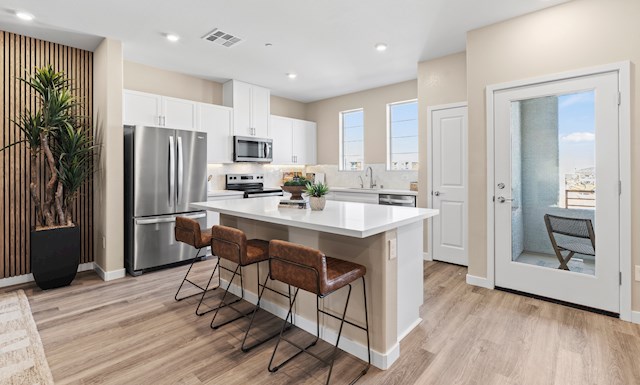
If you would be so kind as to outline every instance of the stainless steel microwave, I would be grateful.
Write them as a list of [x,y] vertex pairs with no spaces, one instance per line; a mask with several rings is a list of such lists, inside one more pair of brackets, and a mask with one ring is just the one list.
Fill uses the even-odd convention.
[[261,162],[265,163],[272,162],[273,154],[273,143],[272,139],[240,136],[234,136],[234,162]]

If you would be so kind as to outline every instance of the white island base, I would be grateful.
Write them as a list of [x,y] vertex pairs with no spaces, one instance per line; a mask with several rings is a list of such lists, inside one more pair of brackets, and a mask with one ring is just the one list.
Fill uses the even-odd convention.
[[[384,206],[347,202],[328,202],[324,212],[284,208],[277,209],[278,198],[257,198],[259,199],[196,203],[193,207],[221,212],[220,224],[243,230],[249,239],[256,238],[267,240],[281,239],[319,249],[327,255],[361,264],[367,267],[366,281],[372,356],[372,364],[382,370],[389,368],[400,356],[399,341],[420,323],[419,309],[423,302],[423,219],[437,214],[437,210]],[[301,290],[296,301],[294,324],[310,333],[316,334],[315,295]],[[342,350],[367,361],[366,337],[364,332],[345,324],[339,346]],[[364,325],[364,303],[362,295],[362,283],[359,279],[353,285],[347,317],[351,322]],[[267,290],[263,297],[262,308],[284,319],[288,309],[287,299]],[[343,288],[320,301],[321,309],[336,314],[340,314],[347,296],[347,289]],[[250,302],[257,303],[256,265],[243,268],[245,298]],[[332,344],[336,341],[339,321],[321,314],[320,338]],[[269,281],[267,285],[285,292],[288,286],[278,281]],[[372,212],[387,215],[387,220],[382,219],[379,226],[371,216]],[[259,267],[261,280],[268,274],[268,263],[261,263]],[[241,294],[237,277],[230,291],[237,295]],[[335,226],[330,223],[332,215],[338,215],[340,224]],[[259,201],[264,201],[264,212],[255,213]],[[359,212],[366,223],[356,224],[359,219],[350,217]],[[222,277],[223,283],[230,278],[230,274],[223,271]],[[222,264],[233,268],[231,263],[222,259]],[[254,207],[245,207],[249,200]]]

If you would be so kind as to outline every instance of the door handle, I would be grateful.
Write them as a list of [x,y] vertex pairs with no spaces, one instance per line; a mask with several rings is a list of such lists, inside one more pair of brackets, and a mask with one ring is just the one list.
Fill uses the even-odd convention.
[[175,217],[166,217],[164,218],[141,219],[136,219],[135,224],[138,225],[148,225],[152,224],[169,223],[174,222],[176,221]]
[[174,193],[175,189],[175,152],[174,137],[170,135],[169,140],[169,160],[168,171],[169,177],[168,175],[169,182],[168,180],[169,190],[169,207],[173,207],[175,199]]
[[444,195],[444,193],[438,191],[434,191],[433,194],[433,195],[437,197],[441,195]]
[[181,203],[184,171],[183,154],[182,141],[182,137],[178,136],[177,138],[178,160],[178,168],[177,173],[178,171],[177,194],[177,199],[178,203]]
[[509,202],[513,201],[513,199],[505,198],[503,196],[499,196],[497,199],[498,203],[504,203],[508,201]]
[[206,213],[199,213],[201,214],[187,215],[182,216],[182,217],[190,219],[197,219],[206,217]]

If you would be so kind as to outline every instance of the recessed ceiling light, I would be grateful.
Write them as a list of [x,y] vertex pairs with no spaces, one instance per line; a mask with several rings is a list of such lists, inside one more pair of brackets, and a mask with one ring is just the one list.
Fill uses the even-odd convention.
[[21,11],[17,11],[19,12],[16,12],[16,16],[20,19],[26,21],[31,21],[35,18],[34,17],[32,14],[25,12]]
[[295,79],[297,76],[297,74],[293,73],[287,73],[287,77],[290,79]]
[[166,34],[166,39],[170,41],[171,42],[176,42],[181,38],[178,35],[174,34]]
[[386,50],[387,48],[387,44],[383,43],[377,43],[375,46],[375,48],[376,50],[381,52]]

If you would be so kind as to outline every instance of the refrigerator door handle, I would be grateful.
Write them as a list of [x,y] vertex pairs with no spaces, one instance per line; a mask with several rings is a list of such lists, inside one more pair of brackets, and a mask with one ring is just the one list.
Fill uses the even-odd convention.
[[177,171],[178,175],[177,190],[177,198],[178,204],[182,204],[183,183],[184,171],[183,152],[182,141],[182,137],[178,136],[177,137],[178,164]]
[[175,195],[174,197],[175,187],[175,152],[174,137],[169,135],[169,159],[168,170],[169,178],[168,176],[169,192],[169,207],[173,207],[175,200]]
[[207,216],[206,213],[198,213],[200,214],[188,215],[181,215],[182,217],[190,219],[196,219],[205,218]]
[[138,225],[146,225],[155,224],[166,223],[175,222],[177,218],[173,217],[164,217],[162,218],[138,219],[136,219],[135,224]]

